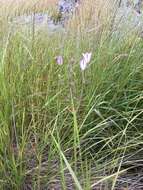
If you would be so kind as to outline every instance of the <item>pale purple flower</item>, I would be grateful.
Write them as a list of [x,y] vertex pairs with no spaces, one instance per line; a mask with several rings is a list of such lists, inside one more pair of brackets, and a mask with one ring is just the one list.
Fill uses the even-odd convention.
[[80,62],[80,67],[83,72],[87,67],[89,62],[90,62],[92,53],[90,53],[87,52],[82,54],[83,56],[83,57]]
[[63,57],[60,55],[56,57],[56,63],[59,65],[63,65]]

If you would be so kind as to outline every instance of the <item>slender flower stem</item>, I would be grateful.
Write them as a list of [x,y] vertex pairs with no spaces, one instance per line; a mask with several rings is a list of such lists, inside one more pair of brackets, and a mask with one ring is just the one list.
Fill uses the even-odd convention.
[[85,82],[85,73],[86,72],[82,71],[82,83],[84,86]]

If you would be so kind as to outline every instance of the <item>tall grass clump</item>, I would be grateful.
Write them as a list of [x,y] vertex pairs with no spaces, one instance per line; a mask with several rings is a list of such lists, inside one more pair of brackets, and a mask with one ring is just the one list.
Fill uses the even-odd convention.
[[[0,189],[33,189],[37,190],[48,189],[77,189],[81,190],[100,189],[112,189],[133,187],[141,184],[140,179],[137,175],[141,170],[143,155],[142,151],[143,135],[142,125],[143,121],[143,52],[142,54],[143,43],[142,39],[135,33],[127,38],[115,37],[112,23],[114,22],[109,6],[105,6],[103,10],[99,8],[104,1],[93,1],[91,10],[90,4],[79,8],[78,17],[74,16],[66,25],[64,31],[51,34],[46,30],[37,32],[33,30],[34,23],[27,30],[13,29],[7,19],[1,19],[0,40],[0,155]],[[80,66],[82,53],[92,53],[91,58],[83,71]],[[98,2],[102,3],[95,7]],[[107,0],[105,5],[109,5]],[[98,21],[97,26],[95,21]]]

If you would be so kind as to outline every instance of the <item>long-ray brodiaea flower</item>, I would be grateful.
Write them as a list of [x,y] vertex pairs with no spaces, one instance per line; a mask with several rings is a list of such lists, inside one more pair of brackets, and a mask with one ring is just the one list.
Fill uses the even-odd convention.
[[89,53],[87,52],[82,54],[83,56],[80,62],[80,67],[83,72],[87,67],[88,63],[90,62],[92,53]]
[[56,63],[59,65],[63,65],[63,57],[60,55],[55,58],[56,59]]

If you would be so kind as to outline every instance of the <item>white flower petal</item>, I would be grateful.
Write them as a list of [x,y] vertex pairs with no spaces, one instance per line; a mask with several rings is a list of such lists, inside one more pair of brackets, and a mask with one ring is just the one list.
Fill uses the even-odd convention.
[[83,58],[87,64],[88,63],[90,62],[92,53],[90,53],[87,52],[82,54],[83,56]]
[[80,62],[80,67],[83,72],[86,68],[87,66],[87,64],[83,58]]

